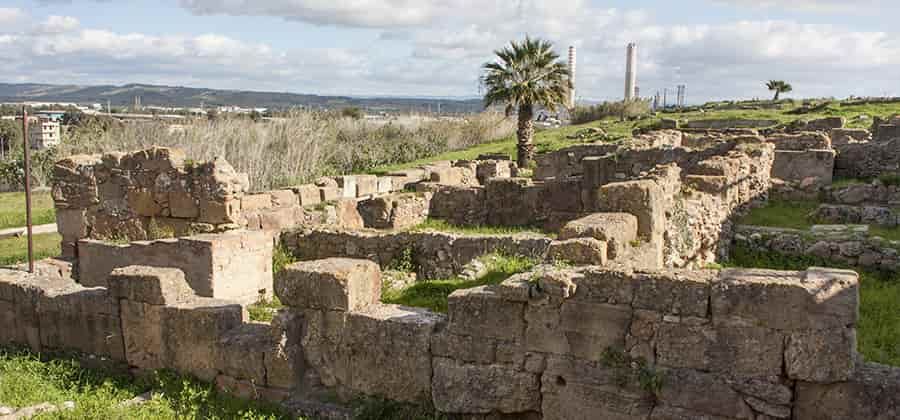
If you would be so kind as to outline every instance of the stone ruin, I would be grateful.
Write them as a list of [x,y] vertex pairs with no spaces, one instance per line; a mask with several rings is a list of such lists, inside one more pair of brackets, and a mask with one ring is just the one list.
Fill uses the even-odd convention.
[[[430,406],[458,418],[481,419],[889,419],[900,417],[900,369],[865,362],[856,352],[856,330],[859,319],[859,278],[853,271],[819,268],[798,272],[749,269],[706,269],[725,254],[736,235],[733,217],[768,196],[771,187],[828,185],[831,176],[822,166],[834,161],[833,135],[702,129],[651,131],[623,144],[584,144],[540,155],[534,178],[520,178],[514,163],[494,156],[472,161],[442,162],[381,176],[359,175],[322,178],[314,183],[257,194],[225,160],[194,164],[173,149],[155,148],[132,153],[71,157],[56,164],[53,192],[65,258],[39,262],[37,274],[0,269],[0,317],[9,328],[0,329],[0,343],[24,345],[36,351],[70,349],[106,357],[140,371],[167,368],[194,375],[238,396],[277,402],[296,412],[324,418],[349,418],[343,403],[363,395]],[[382,303],[383,269],[408,254],[420,282],[461,274],[480,256],[496,252],[534,257],[547,263],[497,284],[455,291],[448,299],[448,314]],[[536,226],[557,234],[460,234],[410,229],[430,217],[468,226]],[[275,295],[285,305],[269,324],[248,321],[247,304]],[[274,276],[271,263],[276,244],[299,260]]]

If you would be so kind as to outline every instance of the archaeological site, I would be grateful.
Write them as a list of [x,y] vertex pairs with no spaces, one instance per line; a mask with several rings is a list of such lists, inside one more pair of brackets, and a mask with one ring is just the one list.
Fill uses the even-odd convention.
[[[382,175],[333,176],[282,190],[259,192],[224,159],[195,163],[178,150],[158,147],[125,153],[74,156],[55,163],[52,192],[64,256],[39,262],[35,275],[13,269],[0,270],[0,343],[27,346],[36,352],[71,349],[126,365],[135,373],[166,368],[198,377],[242,398],[272,401],[309,418],[349,418],[344,404],[362,396],[432,407],[450,418],[559,420],[900,419],[900,369],[870,362],[857,352],[860,277],[852,270],[814,267],[799,272],[724,267],[732,247],[763,249],[788,255],[814,255],[842,266],[900,270],[899,245],[870,233],[863,224],[900,225],[892,209],[900,203],[900,188],[878,182],[845,186],[831,184],[835,176],[867,178],[900,173],[900,120],[878,120],[871,130],[846,129],[840,117],[778,126],[776,121],[672,121],[666,129],[646,130],[625,141],[578,144],[537,155],[537,167],[523,171],[507,156],[485,156],[473,161],[444,161]],[[539,262],[530,269],[492,283],[449,291],[445,311],[383,303],[400,266],[407,273],[400,288],[477,272],[483,256],[523,256]],[[739,224],[739,216],[771,199],[793,200],[812,197],[822,200],[816,219],[828,221],[805,231]],[[460,227],[530,227],[529,231],[471,233],[416,227],[429,220]],[[268,322],[251,321],[247,309],[257,302],[277,300],[282,305]],[[291,263],[274,268],[273,257],[287,255]]]

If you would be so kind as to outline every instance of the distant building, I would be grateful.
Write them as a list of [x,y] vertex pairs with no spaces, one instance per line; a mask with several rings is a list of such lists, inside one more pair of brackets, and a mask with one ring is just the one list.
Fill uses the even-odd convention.
[[47,110],[43,111],[39,111],[34,114],[41,119],[47,119],[54,122],[59,122],[64,116],[66,111],[58,110]]
[[37,150],[42,150],[59,145],[61,140],[61,132],[59,122],[51,120],[47,118],[35,118],[29,120],[29,124],[28,131],[31,148]]

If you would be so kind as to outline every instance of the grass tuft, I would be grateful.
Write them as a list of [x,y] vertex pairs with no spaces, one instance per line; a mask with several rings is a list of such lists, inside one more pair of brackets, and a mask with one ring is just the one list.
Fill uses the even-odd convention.
[[552,234],[545,232],[541,228],[533,226],[487,226],[483,225],[477,226],[469,226],[455,225],[441,219],[429,218],[424,222],[412,228],[411,231],[416,232],[433,231],[458,234],[477,235],[508,235],[524,233],[537,234],[547,236],[552,236]]

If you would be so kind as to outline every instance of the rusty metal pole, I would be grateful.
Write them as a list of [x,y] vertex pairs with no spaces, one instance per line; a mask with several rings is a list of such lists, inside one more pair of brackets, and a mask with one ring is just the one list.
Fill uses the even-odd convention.
[[30,150],[28,124],[28,115],[26,106],[23,106],[23,135],[24,157],[24,182],[25,190],[26,212],[27,245],[28,255],[28,273],[34,273],[33,237],[32,224],[31,193],[31,181],[30,183],[31,173]]

